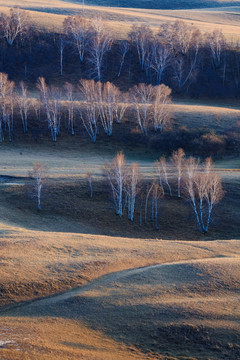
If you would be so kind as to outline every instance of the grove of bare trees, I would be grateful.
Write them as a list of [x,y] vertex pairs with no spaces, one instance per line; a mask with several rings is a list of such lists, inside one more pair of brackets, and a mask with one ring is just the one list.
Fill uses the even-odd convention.
[[144,207],[144,220],[145,224],[148,222],[149,214],[156,230],[161,226],[159,221],[162,202],[173,197],[175,192],[178,198],[182,197],[190,202],[199,230],[203,233],[207,232],[211,221],[213,208],[223,197],[224,193],[220,176],[215,170],[211,158],[207,158],[204,163],[200,163],[199,159],[192,157],[186,158],[183,150],[179,149],[173,153],[169,162],[162,156],[159,161],[155,162],[156,175],[151,182],[147,181],[142,175],[140,167],[137,163],[128,164],[123,153],[119,152],[113,160],[105,165],[103,171],[110,188],[111,195],[116,212],[116,214],[122,217],[127,206],[128,220],[133,221],[138,210],[140,218],[140,225],[142,225],[143,209]]

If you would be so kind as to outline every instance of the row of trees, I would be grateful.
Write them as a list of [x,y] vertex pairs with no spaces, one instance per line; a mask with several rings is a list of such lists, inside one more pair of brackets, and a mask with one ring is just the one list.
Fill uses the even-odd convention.
[[8,129],[10,141],[12,136],[14,114],[18,111],[21,118],[24,133],[28,132],[28,121],[29,115],[33,109],[34,113],[38,120],[42,119],[47,121],[53,141],[56,141],[61,128],[61,120],[63,113],[67,116],[68,122],[68,130],[74,135],[74,125],[76,118],[81,119],[82,124],[92,141],[95,142],[99,131],[99,125],[101,124],[104,131],[108,136],[112,135],[114,121],[121,123],[127,109],[129,108],[133,110],[135,115],[136,121],[142,133],[148,135],[148,129],[152,128],[156,131],[163,131],[164,127],[168,124],[171,118],[171,91],[167,86],[163,85],[155,86],[143,84],[134,87],[127,93],[123,93],[113,84],[109,82],[104,84],[93,80],[81,80],[77,89],[70,83],[64,83],[63,92],[60,88],[53,86],[48,86],[44,78],[40,77],[37,83],[37,87],[40,91],[40,99],[30,98],[28,90],[25,84],[21,81],[19,89],[15,91],[15,83],[9,80],[7,74],[0,73],[0,140],[3,141],[4,128]]
[[[153,33],[152,29],[146,25],[134,25],[131,30],[126,40],[120,40],[113,37],[106,24],[102,18],[96,17],[89,19],[78,15],[67,17],[63,22],[62,34],[47,34],[35,35],[32,28],[30,32],[30,21],[25,11],[18,8],[13,8],[8,16],[4,14],[0,14],[0,39],[2,39],[2,50],[5,44],[11,49],[16,45],[16,57],[23,58],[22,52],[27,43],[29,53],[23,61],[26,76],[28,63],[32,61],[34,56],[33,52],[37,42],[38,47],[42,47],[42,52],[52,53],[54,57],[59,59],[59,65],[60,75],[64,73],[64,64],[69,65],[70,59],[74,59],[73,53],[77,54],[79,61],[79,67],[86,77],[101,81],[116,79],[122,75],[126,77],[130,69],[136,82],[146,82],[154,84],[159,84],[163,82],[171,87],[174,91],[181,92],[189,91],[191,85],[199,86],[199,82],[207,88],[209,81],[212,87],[221,85],[223,88],[230,83],[237,91],[240,83],[240,54],[238,44],[228,43],[220,30],[216,30],[209,34],[203,34],[194,26],[178,20],[174,22],[161,25],[157,33]],[[7,51],[2,51],[2,55],[5,59]],[[102,72],[107,65],[108,72]],[[139,69],[136,65],[136,60],[139,64]],[[11,58],[14,54],[10,50]],[[37,41],[36,36],[41,37]],[[67,72],[69,66],[65,66]]]
[[[192,157],[186,158],[183,150],[179,149],[172,154],[169,163],[163,156],[159,161],[155,161],[154,167],[156,176],[152,182],[145,181],[140,169],[138,163],[127,164],[124,154],[122,152],[118,153],[111,163],[105,164],[104,171],[104,175],[109,185],[116,214],[122,217],[126,210],[129,221],[134,221],[137,206],[140,214],[140,226],[143,222],[146,224],[151,212],[151,220],[154,221],[155,229],[159,229],[159,215],[162,199],[167,193],[167,198],[172,197],[176,194],[178,198],[185,197],[191,204],[199,230],[204,234],[208,231],[213,209],[216,204],[223,198],[224,193],[220,176],[215,171],[211,158],[207,158],[204,163],[200,163],[200,160]],[[41,195],[42,187],[46,179],[47,167],[39,163],[35,163],[32,170],[28,175],[35,180],[37,203],[38,210],[41,210]],[[90,197],[93,198],[93,176],[90,171],[86,176],[90,189]],[[171,188],[177,184],[176,188]]]
[[[154,79],[157,84],[161,83],[167,70],[171,69],[173,74],[173,78],[179,90],[180,90],[192,80],[205,52],[208,58],[210,54],[212,66],[218,69],[222,64],[225,77],[226,56],[225,56],[228,46],[225,38],[220,30],[216,30],[209,34],[202,34],[199,29],[192,25],[188,25],[182,21],[178,20],[172,23],[168,23],[161,25],[157,34],[154,34],[149,25],[133,25],[131,31],[128,36],[128,40],[122,41],[118,50],[119,62],[118,78],[120,76],[128,53],[134,48],[137,54],[140,67],[142,71],[145,71],[148,80]],[[98,80],[101,80],[101,70],[105,53],[111,49],[114,39],[110,37],[105,24],[101,18],[96,18],[89,20],[80,16],[71,16],[65,19],[63,26],[64,32],[67,36],[67,40],[74,46],[79,55],[81,63],[87,55],[95,70]]]
[[[143,176],[137,163],[128,165],[122,152],[118,153],[111,163],[105,164],[104,173],[109,183],[116,212],[116,214],[122,217],[126,208],[128,213],[129,220],[133,221],[135,213],[136,204],[139,204],[140,220],[142,225],[143,217],[142,213],[144,213],[144,222],[147,223],[149,208],[149,204],[151,209],[151,217],[155,224],[155,228],[158,229],[159,209],[161,205],[161,199],[167,194],[169,198],[174,196],[175,191],[179,199],[182,195],[190,201],[200,231],[204,233],[208,231],[213,208],[220,201],[224,195],[220,176],[214,170],[212,159],[208,157],[202,165],[200,160],[192,157],[186,159],[183,149],[173,152],[169,163],[163,156],[159,161],[155,161],[154,165],[156,176],[152,183],[147,182],[142,180]],[[172,184],[177,184],[176,191],[172,190]]]
[[178,20],[172,23],[168,23],[161,25],[158,33],[155,36],[148,25],[133,26],[129,36],[132,42],[135,46],[137,50],[139,63],[142,69],[146,74],[148,79],[155,77],[157,83],[161,83],[167,70],[171,69],[173,74],[172,78],[179,91],[193,81],[204,56],[211,59],[211,64],[213,68],[218,69],[224,64],[225,56],[228,46],[225,38],[220,30],[216,30],[209,34],[202,34],[199,29],[192,25],[188,25],[182,21]]
[[172,117],[171,104],[171,91],[167,86],[163,85],[155,86],[143,84],[137,85],[130,89],[128,93],[123,93],[114,85],[108,82],[104,84],[90,80],[82,80],[80,83],[80,91],[82,95],[84,103],[79,110],[83,124],[92,141],[95,142],[98,131],[98,123],[100,121],[104,130],[107,135],[112,136],[113,122],[121,123],[127,109],[133,109],[139,127],[142,133],[147,136],[149,127],[157,131],[162,131],[169,123]]

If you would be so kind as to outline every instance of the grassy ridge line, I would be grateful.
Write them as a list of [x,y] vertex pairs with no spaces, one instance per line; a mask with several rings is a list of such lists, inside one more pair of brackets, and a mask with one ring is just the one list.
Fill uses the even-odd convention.
[[[1,282],[0,305],[7,303],[41,297],[79,286],[98,277],[107,273],[165,262],[172,262],[181,260],[200,259],[219,256],[238,256],[240,251],[238,241],[218,241],[210,242],[200,241],[194,242],[159,240],[151,240],[105,236],[100,235],[80,234],[69,232],[33,231],[11,226],[1,223],[1,246],[0,250],[1,260],[0,276]],[[8,209],[0,207],[1,214],[6,216]],[[68,227],[69,231],[74,230],[70,221]]]
[[[130,8],[156,9],[185,9],[204,8],[208,8],[229,6],[233,6],[240,5],[240,2],[237,0],[226,0],[228,1],[220,0],[211,1],[195,0],[183,0],[181,1],[175,0],[120,0],[88,0],[88,5],[111,6],[116,6]],[[65,1],[77,3],[82,3],[82,0],[77,0],[73,1],[65,0]]]
[[[118,38],[125,37],[130,30],[133,23],[146,23],[156,30],[161,23],[181,19],[200,28],[204,32],[210,32],[216,29],[221,29],[225,35],[230,40],[240,38],[239,22],[237,17],[239,10],[238,8],[222,8],[211,9],[182,11],[180,10],[150,10],[107,7],[85,6],[85,17],[91,17],[97,15],[101,15],[107,22],[109,27],[113,32],[113,34],[117,34]],[[41,28],[58,31],[62,31],[62,23],[65,16],[78,13],[82,14],[82,6],[78,4],[55,0],[49,4],[44,0],[32,2],[26,0],[21,2],[21,6],[29,10],[29,14],[32,18],[34,24]],[[5,0],[0,0],[0,11],[7,12],[10,7],[20,3],[15,0],[10,0],[7,7]]]
[[[144,9],[181,9],[189,8],[187,9],[196,8],[220,8],[228,6],[236,6],[240,5],[240,1],[238,0],[183,0],[180,2],[177,0],[85,0],[85,5],[93,5],[111,7],[139,8]],[[7,6],[12,6],[16,5],[36,7],[40,6],[53,7],[60,6],[64,7],[77,6],[77,5],[82,6],[82,0],[28,0],[21,0],[21,2],[18,0],[8,0]],[[6,7],[6,1],[1,0],[0,4],[3,3]]]

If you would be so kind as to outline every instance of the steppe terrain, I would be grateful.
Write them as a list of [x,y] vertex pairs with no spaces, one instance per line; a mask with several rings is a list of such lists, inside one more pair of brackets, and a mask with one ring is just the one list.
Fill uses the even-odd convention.
[[[118,151],[123,150],[129,162],[138,162],[144,175],[150,179],[154,176],[153,161],[162,156],[160,152],[140,145],[122,144],[117,141],[117,135],[113,134],[114,142],[101,138],[95,145],[79,136],[60,138],[56,144],[45,138],[35,139],[28,134],[24,137],[18,136],[13,143],[4,142],[0,147],[0,360],[68,360],[72,359],[105,360],[135,359],[186,360],[240,360],[240,225],[239,221],[240,205],[240,156],[219,158],[214,165],[222,176],[226,199],[217,206],[211,229],[208,234],[202,234],[197,230],[189,204],[186,200],[173,199],[161,202],[159,231],[154,230],[151,223],[141,227],[138,221],[130,223],[126,217],[120,219],[115,215],[108,190],[102,183],[102,169],[106,161],[111,161]],[[201,9],[187,10],[174,10],[174,2],[171,9],[163,10],[107,7],[111,2],[104,1],[105,8],[96,6],[93,0],[91,5],[86,4],[84,14],[88,16],[99,15],[103,16],[114,33],[124,38],[133,23],[150,24],[156,31],[161,23],[180,19],[200,27],[202,31],[210,32],[214,29],[221,29],[229,40],[240,39],[240,5],[238,1],[224,2],[225,7],[207,8],[206,1]],[[219,130],[224,133],[239,125],[240,113],[239,100],[233,99],[211,101],[205,100],[173,99],[174,125],[179,128]],[[0,0],[0,11],[8,12],[10,6],[19,5],[28,10],[34,24],[42,28],[62,32],[61,24],[65,16],[82,12],[82,5],[68,1],[48,0],[9,0]],[[37,211],[30,189],[31,181],[28,174],[36,160],[48,166],[48,184],[43,188],[42,211]],[[93,172],[94,199],[90,199],[85,177],[88,170]],[[184,6],[197,7],[200,1],[194,5],[186,1]],[[215,0],[214,6],[223,3]],[[120,6],[127,5],[120,1]]]
[[[240,25],[240,4],[237,0],[235,7],[233,0],[230,7],[210,7],[199,9],[175,10],[174,5],[167,10],[157,10],[130,8],[120,8],[104,6],[100,7],[86,4],[84,10],[84,15],[88,17],[99,15],[106,19],[115,36],[120,36],[124,38],[130,30],[133,23],[141,24],[149,24],[156,32],[161,24],[167,22],[172,22],[177,19],[182,20],[189,24],[193,24],[198,27],[204,32],[211,32],[216,29],[222,30],[226,37],[230,40],[234,40],[239,39],[240,35],[239,27]],[[50,30],[55,30],[62,31],[61,25],[64,19],[68,15],[72,15],[78,13],[82,13],[82,5],[75,2],[56,0],[50,1],[42,0],[36,1],[26,0],[22,0],[20,4],[22,8],[28,10],[33,22],[40,27],[44,27]],[[20,5],[18,0],[9,0],[7,4],[5,0],[0,0],[0,10],[4,12],[8,12],[10,6]]]

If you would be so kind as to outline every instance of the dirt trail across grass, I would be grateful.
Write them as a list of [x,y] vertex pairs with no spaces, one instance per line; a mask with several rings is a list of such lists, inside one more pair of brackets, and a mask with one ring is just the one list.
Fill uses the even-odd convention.
[[[48,307],[50,305],[56,305],[60,302],[65,301],[93,290],[100,288],[104,290],[104,287],[109,286],[109,284],[117,281],[124,278],[129,278],[136,275],[141,275],[142,273],[168,266],[181,265],[195,263],[199,262],[199,259],[195,260],[179,261],[159,264],[143,267],[116,272],[111,273],[103,276],[88,284],[79,288],[68,291],[49,297],[32,301],[22,302],[20,304],[16,304],[4,307],[0,309],[0,316],[29,316],[27,315],[35,316],[42,315],[42,311],[44,311],[44,307]],[[207,261],[213,258],[206,258],[201,261]],[[48,313],[48,317],[52,315]]]
[[[45,319],[64,319],[87,324],[95,331],[101,331],[115,341],[119,341],[128,346],[132,345],[144,352],[150,350],[163,355],[169,348],[168,355],[178,356],[185,350],[200,359],[206,359],[207,355],[211,355],[211,359],[221,359],[225,358],[234,359],[239,355],[239,319],[240,315],[239,298],[239,281],[240,260],[238,256],[220,256],[195,260],[169,262],[107,274],[77,289],[31,302],[27,302],[1,308],[0,319],[20,319],[32,321],[36,318]],[[185,349],[178,339],[184,336]],[[227,341],[231,341],[231,349],[227,347]]]

